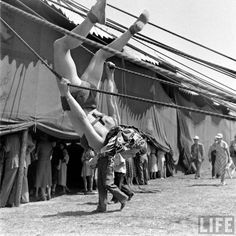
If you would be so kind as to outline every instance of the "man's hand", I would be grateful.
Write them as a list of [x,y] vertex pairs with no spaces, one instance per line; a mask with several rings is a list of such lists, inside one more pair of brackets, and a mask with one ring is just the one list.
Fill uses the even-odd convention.
[[66,78],[62,78],[59,82],[58,80],[58,85],[61,95],[62,96],[66,96],[64,97],[68,96],[68,95],[70,92],[69,87],[68,85],[72,83],[67,79]]

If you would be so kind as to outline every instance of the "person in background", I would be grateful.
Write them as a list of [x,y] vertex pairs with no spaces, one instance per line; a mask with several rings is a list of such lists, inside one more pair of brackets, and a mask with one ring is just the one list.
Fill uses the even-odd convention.
[[3,178],[2,187],[0,193],[0,207],[10,206],[14,206],[16,190],[16,184],[17,174],[19,167],[19,160],[21,144],[20,139],[20,135],[19,133],[16,133],[12,134],[6,135],[5,142],[5,149],[6,153],[5,160],[5,169]]
[[235,166],[236,166],[236,134],[234,137],[234,141],[233,139],[230,143],[229,151],[230,149],[230,155]]
[[193,139],[194,143],[191,146],[191,159],[195,164],[196,168],[195,179],[200,179],[201,175],[200,170],[201,172],[201,166],[204,159],[204,148],[203,144],[199,142],[199,137],[197,136],[196,135]]
[[157,177],[158,167],[158,163],[157,165],[158,161],[157,157],[156,148],[152,145],[148,144],[150,151],[148,157],[149,155],[148,161],[149,167],[150,179],[156,179]]
[[209,163],[210,161],[212,166],[212,170],[211,174],[212,172],[212,177],[213,179],[216,178],[215,167],[216,153],[215,146],[217,141],[216,136],[213,143],[210,147],[208,153]]
[[158,168],[159,176],[161,179],[165,179],[166,177],[166,163],[165,154],[166,154],[163,150],[159,149],[157,152]]
[[96,155],[94,151],[90,148],[83,153],[82,158],[83,168],[82,166],[81,177],[83,178],[84,186],[84,192],[85,194],[89,194],[93,192],[93,186],[94,170],[91,166],[91,161]]
[[[128,201],[129,199],[130,201],[134,194],[128,187],[125,187],[124,183],[124,179],[126,172],[126,162],[124,158],[123,158],[121,154],[116,154],[114,160],[114,184],[123,192],[128,196]],[[115,197],[114,195],[111,200],[112,201],[115,203],[119,202],[118,201]]]
[[[141,149],[138,153],[137,152],[135,157],[136,161],[136,167],[138,183],[140,185],[148,185],[148,161],[147,152],[147,148],[145,149]],[[147,144],[146,145],[147,147]]]
[[228,163],[230,163],[230,158],[229,147],[227,143],[223,140],[223,135],[220,133],[218,133],[215,137],[216,141],[216,145],[214,145],[214,149],[216,153],[215,170],[216,174],[218,174],[221,178],[221,185],[225,185],[226,184],[225,179],[226,168]]
[[[47,134],[44,134],[40,136],[40,140],[37,146],[36,154],[38,159],[36,173],[36,178],[35,187],[36,189],[35,198],[41,201],[50,200],[51,198],[52,175],[51,170],[51,161],[53,149],[55,147],[56,143],[57,142],[51,142]],[[39,188],[41,191],[41,195],[39,198]]]
[[65,144],[61,144],[63,158],[59,160],[59,164],[58,181],[58,185],[62,187],[62,193],[65,194],[70,192],[68,188],[67,187],[67,166],[69,161],[69,157],[67,149]]
[[22,192],[21,203],[28,203],[29,201],[29,192],[28,175],[28,168],[31,163],[31,154],[34,150],[35,148],[35,144],[32,138],[32,136],[30,132],[28,132],[28,138],[27,142],[26,155],[24,165],[24,172],[22,188]]
[[5,161],[6,152],[5,145],[5,141],[3,136],[1,136],[0,143],[0,189],[1,189],[3,178],[4,169]]
[[60,166],[59,167],[60,162],[63,158],[63,149],[64,145],[60,142],[62,141],[58,141],[57,143],[56,141],[56,145],[53,149],[51,162],[52,172],[52,187],[51,191],[52,195],[55,195],[57,190],[58,181],[59,177],[58,177]]

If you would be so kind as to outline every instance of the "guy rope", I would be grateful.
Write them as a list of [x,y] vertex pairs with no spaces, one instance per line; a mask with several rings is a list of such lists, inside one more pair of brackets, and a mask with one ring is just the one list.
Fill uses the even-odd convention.
[[[123,53],[115,50],[107,46],[100,44],[89,39],[64,29],[49,22],[45,20],[23,11],[13,6],[2,1],[0,2],[3,6],[24,16],[38,23],[40,23],[52,28],[57,31],[61,33],[69,35],[88,44],[107,51],[121,58],[125,58],[131,62],[156,72],[161,75],[165,77],[177,78],[188,83],[191,81],[183,77],[174,73],[158,67],[152,64],[146,63],[148,62],[141,61]],[[236,120],[235,116],[221,114],[188,107],[186,107],[174,104],[156,101],[149,99],[118,93],[114,93],[86,87],[71,84],[67,84],[70,86],[94,91],[115,96],[122,97],[135,100],[163,106],[170,107],[177,109],[190,111],[208,115],[215,116],[231,120]],[[1,22],[7,26],[24,44],[53,74],[60,80],[62,77],[45,62],[43,58],[32,49],[7,23],[7,22],[0,17]],[[219,92],[205,86],[191,80],[192,85],[202,88],[218,95],[217,98],[222,97],[226,98],[226,99],[236,103],[236,98],[229,95],[223,92]],[[184,87],[179,85],[178,85],[178,87]],[[216,95],[211,94],[212,97]],[[186,89],[186,87],[183,88]]]

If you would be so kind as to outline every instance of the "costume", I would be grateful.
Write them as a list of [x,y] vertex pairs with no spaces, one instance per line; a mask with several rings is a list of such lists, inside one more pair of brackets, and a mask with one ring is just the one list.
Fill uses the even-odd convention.
[[146,150],[147,146],[146,142],[142,136],[140,131],[134,127],[121,125],[115,127],[111,129],[107,135],[104,143],[104,147],[102,148],[100,153],[98,157],[98,161],[97,165],[98,169],[98,186],[99,198],[98,211],[106,211],[107,201],[107,191],[110,191],[115,198],[121,203],[125,202],[128,198],[114,183],[114,158],[115,154],[120,153],[126,150],[129,150],[133,148],[139,149]]

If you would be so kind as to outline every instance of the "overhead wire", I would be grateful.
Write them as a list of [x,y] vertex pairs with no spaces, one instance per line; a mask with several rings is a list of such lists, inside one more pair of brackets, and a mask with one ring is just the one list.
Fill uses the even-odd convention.
[[[220,73],[222,73],[232,77],[232,75],[235,79],[236,77],[234,74],[230,73],[230,75],[227,69],[218,65],[208,62],[198,58],[194,57],[182,52],[175,49],[169,50],[165,47],[169,47],[171,49],[171,47],[165,45],[164,49],[176,54],[173,50],[187,56],[184,58],[191,58],[195,59],[193,60],[192,61],[201,65],[217,71]],[[199,72],[188,66],[184,65],[184,64],[173,59],[162,53],[158,52],[159,53],[189,69],[200,75],[201,75],[228,89],[229,90],[233,90],[231,91],[236,92],[236,90],[209,77]],[[201,82],[205,83],[219,90],[220,92],[223,88],[220,88],[214,84],[202,79],[198,77]],[[78,3],[75,5],[76,4],[71,5],[78,8],[78,4],[80,6],[79,9],[86,13],[88,10],[84,9],[82,5]],[[128,28],[116,22],[115,23],[111,20],[108,19],[108,21],[112,22],[120,27],[124,29]],[[149,46],[137,40],[137,39],[144,40],[138,37],[136,35],[133,39],[144,45],[150,48]],[[184,71],[177,67],[174,69],[178,69],[179,73],[185,76]],[[144,52],[141,53],[146,54],[150,57],[155,60],[158,59],[151,55]],[[124,32],[124,31],[114,26],[112,27],[120,32]],[[55,2],[51,0],[46,0],[48,1],[64,7],[64,6]],[[68,4],[75,1],[72,1],[74,0],[66,1],[68,0],[62,0]],[[132,47],[132,45],[128,44],[131,48],[133,48],[138,51],[137,47]],[[73,12],[81,15],[81,13],[77,11],[73,10]],[[100,29],[107,33],[105,30],[98,26],[96,27]],[[108,33],[114,37],[117,37],[110,33]],[[82,14],[83,18],[87,15]],[[198,63],[198,59],[202,61]],[[110,26],[111,28],[111,24],[106,24]],[[157,52],[155,49],[151,48],[153,50]],[[145,41],[150,43],[152,43],[149,41]],[[148,40],[154,40],[152,39],[148,38],[150,39]],[[226,91],[224,92],[230,92],[228,91],[224,90]],[[182,56],[178,54],[177,52],[177,55]],[[204,62],[205,63],[207,64],[205,66]],[[153,41],[157,43],[159,42]],[[221,70],[219,69],[217,68],[221,68]],[[216,66],[216,68],[213,67]],[[233,92],[232,95],[234,95]],[[155,45],[158,46],[160,45]]]
[[[190,108],[188,108],[176,105],[172,105],[160,102],[155,101],[148,99],[143,98],[139,98],[132,96],[120,94],[110,93],[112,95],[116,96],[120,96],[127,97],[131,99],[131,98],[135,98],[136,100],[140,100],[146,102],[154,103],[157,104],[171,106],[180,109],[184,109],[198,112],[206,114],[206,111],[198,110]],[[56,77],[60,78],[59,79],[63,78],[61,76],[48,66],[46,62],[32,49],[31,50],[43,63],[43,64],[47,65],[47,67],[50,71],[54,73]],[[231,119],[235,119],[236,117],[224,115],[220,115],[222,117]],[[107,95],[107,92],[103,91],[96,90],[94,91],[106,93]],[[1,17],[1,20],[4,24],[9,25],[4,21]],[[215,113],[209,113],[212,115]],[[214,114],[218,116],[219,116],[219,114]],[[27,45],[26,41],[25,44],[26,45]],[[71,85],[69,86],[73,86],[75,85]],[[10,29],[12,29],[11,26]],[[83,88],[80,86],[79,86],[79,87]],[[29,45],[28,46],[29,48]]]
[[233,97],[228,95],[227,93],[216,91],[213,89],[207,87],[194,81],[189,80],[183,77],[172,72],[158,67],[152,64],[141,61],[138,59],[131,56],[115,50],[111,48],[108,46],[102,45],[87,38],[64,29],[52,23],[45,20],[39,18],[33,15],[23,11],[6,3],[2,2],[1,3],[2,5],[12,10],[13,10],[22,15],[37,22],[52,28],[57,31],[71,36],[80,40],[95,47],[100,48],[109,52],[121,58],[125,57],[125,59],[138,65],[143,66],[163,76],[167,76],[171,78],[176,78],[182,81],[188,82],[195,86],[197,86],[208,91],[224,97],[231,98],[233,102],[236,99]]
[[[171,86],[183,88],[185,90],[187,90],[201,94],[203,96],[205,95],[208,99],[210,94],[211,97],[219,98],[217,99],[221,99],[223,98],[216,95],[207,93],[206,92],[197,90],[198,89],[189,88],[185,86],[177,85],[176,83],[172,83],[161,79],[158,79],[154,77],[145,75],[145,74],[138,73],[133,71],[121,68],[120,68],[116,66],[115,68],[122,71],[136,75],[144,77],[150,79],[154,79],[152,80],[158,81]],[[68,6],[70,6],[67,0],[61,0],[62,2]],[[82,45],[84,49],[86,49],[89,53],[94,55],[94,53]],[[98,37],[94,36],[97,40],[104,42]],[[79,12],[74,10],[73,12],[79,14],[80,14]],[[66,17],[60,13],[57,14],[59,14],[66,19]],[[96,26],[101,30],[105,30],[101,28],[102,27]],[[226,101],[233,101],[230,99],[226,99]],[[109,33],[111,36],[116,37],[116,36]],[[61,7],[65,7],[63,5],[59,4]],[[86,17],[86,15],[81,15],[84,17]],[[51,7],[47,5],[47,6],[51,8]],[[71,8],[67,9],[70,10]],[[52,1],[51,1],[51,2],[55,3]],[[76,6],[74,5],[73,5],[74,7]],[[41,1],[43,0],[39,0]],[[146,44],[145,46],[147,46]]]
[[[175,36],[185,40],[196,45],[208,50],[224,57],[235,62],[236,62],[236,59],[222,53],[208,47],[202,44],[196,42],[192,40],[175,33],[171,31],[159,26],[153,23],[149,22],[148,23],[148,24],[171,34]],[[136,16],[121,9],[110,4],[107,4],[108,6],[128,15],[134,18],[138,18]]]
[[[138,97],[125,94],[117,93],[110,92],[92,88],[89,88],[72,84],[67,84],[71,87],[74,87],[87,90],[91,90],[100,93],[104,93],[104,94],[116,96],[135,100],[143,102],[151,103],[152,104],[156,104],[160,105],[177,109],[190,111],[199,113],[209,115],[215,116],[231,120],[236,120],[236,116],[226,115],[221,114],[202,110],[178,105],[169,103],[161,102],[145,98]],[[13,28],[9,26],[7,22],[6,22],[0,17],[1,22],[9,28],[17,37],[17,38],[21,40],[28,49],[38,58],[38,54],[21,38]],[[60,75],[58,78],[58,73],[52,69],[50,67],[40,56],[38,59],[59,79],[61,80],[62,78]]]

